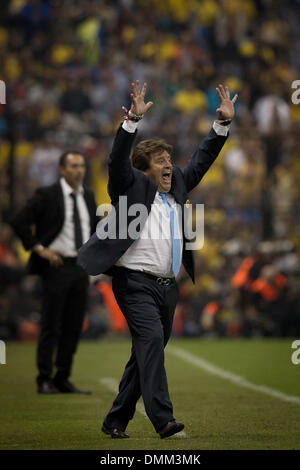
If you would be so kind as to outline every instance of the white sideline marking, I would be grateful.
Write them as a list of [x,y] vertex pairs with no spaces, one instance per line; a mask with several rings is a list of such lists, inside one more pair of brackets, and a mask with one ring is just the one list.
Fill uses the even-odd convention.
[[300,405],[300,397],[295,396],[291,396],[277,390],[264,385],[257,385],[250,382],[246,379],[241,376],[235,374],[215,366],[209,362],[186,351],[180,348],[173,346],[168,346],[166,349],[167,352],[182,359],[211,374],[232,382],[241,387],[247,388],[279,399],[287,402],[294,403]]
[[[116,379],[107,377],[104,377],[99,380],[100,383],[110,390],[115,393],[118,393],[118,383]],[[138,403],[136,405],[136,410],[145,417],[148,418],[143,405],[144,404]],[[187,436],[184,430],[171,437],[174,438],[186,438]]]

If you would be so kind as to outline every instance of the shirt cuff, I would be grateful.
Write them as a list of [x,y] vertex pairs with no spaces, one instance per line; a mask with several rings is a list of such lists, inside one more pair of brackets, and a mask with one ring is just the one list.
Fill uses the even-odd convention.
[[227,136],[229,131],[230,125],[231,124],[224,126],[220,124],[215,121],[214,120],[213,127],[213,128],[217,135],[222,136]]
[[125,120],[122,125],[122,128],[126,131],[130,133],[133,133],[137,130],[138,122],[135,122],[131,120]]

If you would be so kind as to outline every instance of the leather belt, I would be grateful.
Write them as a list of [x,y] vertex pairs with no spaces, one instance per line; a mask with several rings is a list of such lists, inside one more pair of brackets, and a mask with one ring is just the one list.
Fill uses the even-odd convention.
[[77,264],[77,257],[62,257],[63,262],[66,264]]
[[171,284],[175,284],[175,278],[164,278],[158,277],[157,276],[156,281],[158,284],[167,286]]
[[176,282],[175,277],[169,278],[167,278],[148,273],[148,272],[134,270],[126,268],[124,268],[126,271],[131,272],[149,277],[150,279],[154,280],[160,285],[166,286],[177,283]]

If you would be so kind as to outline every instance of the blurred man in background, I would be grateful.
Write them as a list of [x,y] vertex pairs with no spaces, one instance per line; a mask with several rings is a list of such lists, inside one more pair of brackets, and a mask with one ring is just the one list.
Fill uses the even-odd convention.
[[[88,277],[86,273],[77,263],[77,253],[79,248],[90,236],[94,232],[96,223],[96,205],[93,193],[82,186],[86,168],[84,156],[79,151],[68,151],[61,156],[59,161],[60,181],[50,186],[38,188],[33,196],[14,218],[11,223],[26,249],[31,251],[29,263],[29,273],[41,275],[43,290],[43,303],[41,317],[41,329],[37,352],[37,361],[39,373],[37,379],[38,393],[48,394],[57,393],[70,393],[89,394],[90,392],[78,389],[68,379],[71,373],[73,357],[76,350],[82,327],[86,306],[88,286]],[[52,380],[54,350],[57,345],[56,363],[56,374]]]

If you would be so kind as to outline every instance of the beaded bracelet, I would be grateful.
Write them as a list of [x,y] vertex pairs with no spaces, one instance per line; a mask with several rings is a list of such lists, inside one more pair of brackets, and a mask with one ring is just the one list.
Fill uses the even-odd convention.
[[123,106],[122,105],[122,109],[125,113],[124,119],[127,120],[131,120],[135,122],[137,122],[143,118],[143,114],[139,115],[136,114],[131,112],[129,109],[129,111]]

